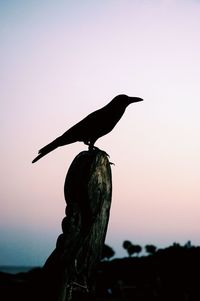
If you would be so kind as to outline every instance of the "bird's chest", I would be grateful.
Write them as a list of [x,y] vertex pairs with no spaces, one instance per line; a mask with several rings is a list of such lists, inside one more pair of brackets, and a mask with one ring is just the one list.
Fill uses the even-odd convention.
[[109,132],[113,129],[120,119],[122,117],[123,113],[122,111],[110,111],[112,112],[107,112],[101,120],[99,121],[99,125],[98,130],[99,134],[103,135],[108,133]]

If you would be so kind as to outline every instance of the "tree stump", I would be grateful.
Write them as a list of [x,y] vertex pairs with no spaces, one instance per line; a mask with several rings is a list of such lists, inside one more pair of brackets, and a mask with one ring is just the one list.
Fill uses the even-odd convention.
[[76,156],[69,169],[65,180],[64,191],[65,199],[67,204],[66,209],[66,215],[62,222],[62,229],[63,233],[58,237],[56,247],[52,254],[48,258],[43,268],[44,280],[46,284],[45,295],[46,300],[61,301],[90,300],[90,296],[94,294],[94,276],[96,264],[100,261],[108,224],[111,203],[112,185],[110,163],[105,152],[96,150],[84,151]]

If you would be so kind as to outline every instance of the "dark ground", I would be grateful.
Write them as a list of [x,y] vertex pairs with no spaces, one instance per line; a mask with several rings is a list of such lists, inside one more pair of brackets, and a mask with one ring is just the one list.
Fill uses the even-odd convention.
[[[96,294],[89,300],[102,301],[118,301],[122,300],[127,301],[141,301],[145,300],[150,301],[200,301],[200,247],[193,247],[189,248],[181,247],[170,247],[166,249],[159,250],[153,255],[139,257],[116,259],[109,261],[103,261],[98,266],[96,277]],[[25,301],[39,300],[40,293],[38,289],[38,285],[41,281],[42,269],[36,268],[26,273],[10,274],[0,272],[0,301],[12,301],[16,300]],[[75,300],[84,301],[84,298],[81,297]]]

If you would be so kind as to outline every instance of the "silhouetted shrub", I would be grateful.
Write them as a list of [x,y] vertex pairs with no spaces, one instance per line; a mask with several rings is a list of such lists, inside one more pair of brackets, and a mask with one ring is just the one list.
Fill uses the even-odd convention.
[[102,252],[102,259],[109,259],[115,255],[115,251],[109,246],[105,244],[104,244]]

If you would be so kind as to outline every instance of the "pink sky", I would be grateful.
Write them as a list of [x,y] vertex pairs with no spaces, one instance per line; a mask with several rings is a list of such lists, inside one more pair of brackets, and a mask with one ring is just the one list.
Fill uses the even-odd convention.
[[0,232],[0,264],[25,264],[42,265],[56,245],[56,240],[61,231],[61,222],[64,216],[65,205],[63,187],[66,173],[72,161],[77,154],[86,148],[81,142],[58,149],[33,165],[30,163],[40,148],[55,138],[76,122],[94,110],[103,106],[119,93],[123,93],[144,98],[144,102],[130,106],[114,130],[108,135],[97,141],[97,146],[107,151],[115,164],[112,168],[113,176],[113,198],[109,226],[106,241],[117,252],[116,256],[125,256],[125,251],[121,248],[125,238],[143,246],[150,242],[162,248],[176,242],[183,244],[190,240],[194,245],[199,245],[200,195],[199,181],[200,175],[200,121],[199,117],[200,105],[200,91],[199,87],[200,71],[200,41],[199,37],[200,23],[200,2],[188,0],[162,1],[95,1],[27,1],[18,0],[0,3],[1,53],[0,57],[1,89],[1,167],[0,180],[1,190]]

